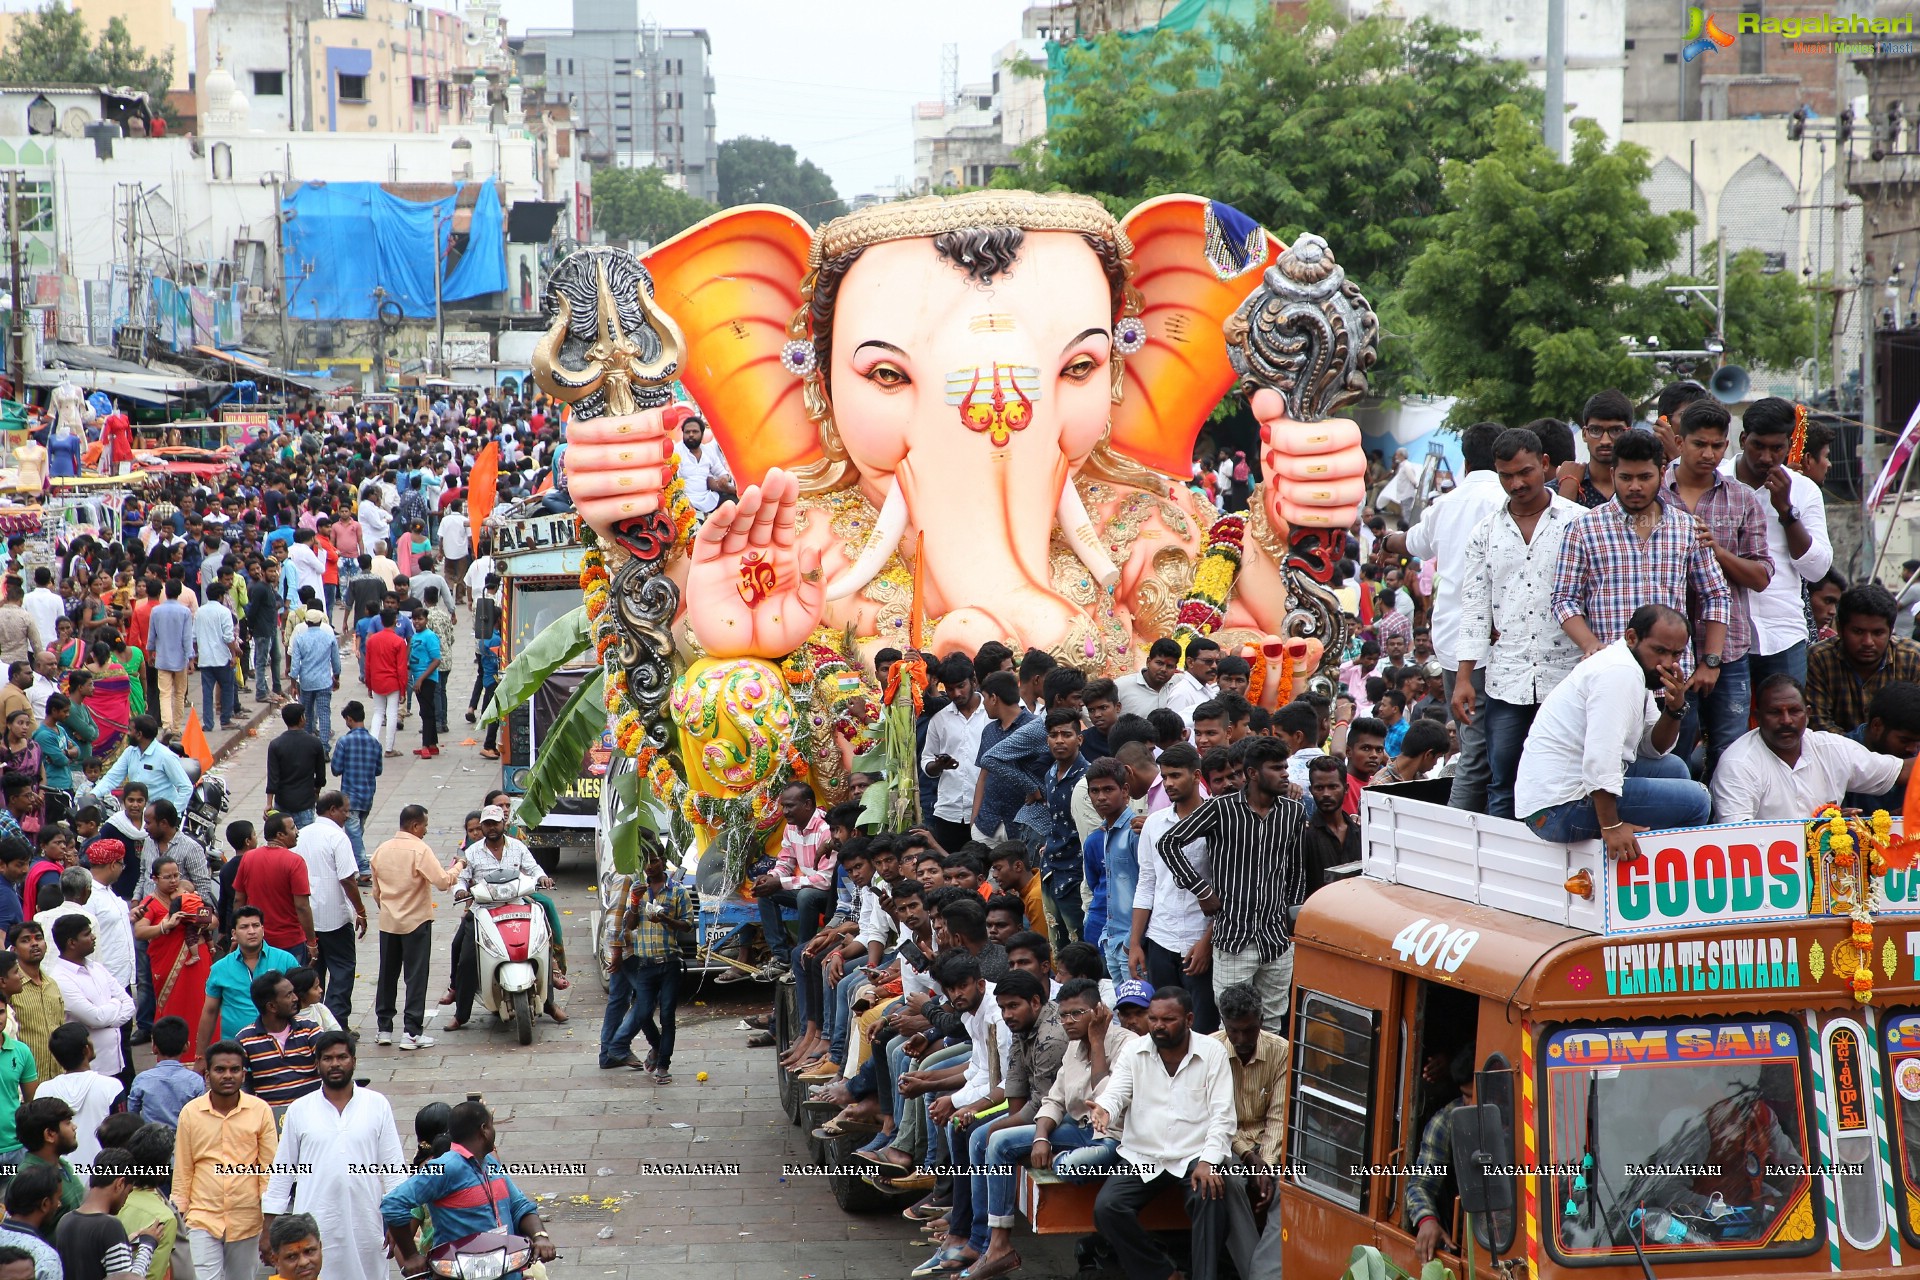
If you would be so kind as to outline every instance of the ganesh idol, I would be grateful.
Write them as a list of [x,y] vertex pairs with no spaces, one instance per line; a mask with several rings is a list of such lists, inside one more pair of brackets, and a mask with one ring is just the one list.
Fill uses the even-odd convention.
[[[597,319],[586,296],[559,297],[546,383],[577,403],[564,454],[567,484],[578,513],[608,547],[609,564],[651,554],[677,589],[672,635],[682,659],[779,661],[810,644],[839,647],[856,670],[880,646],[971,653],[988,640],[1041,649],[1094,675],[1138,669],[1145,646],[1182,625],[1184,603],[1202,602],[1200,631],[1228,644],[1299,632],[1363,496],[1365,461],[1355,423],[1301,411],[1309,382],[1336,406],[1362,389],[1374,334],[1327,322],[1359,297],[1315,237],[1286,247],[1232,209],[1190,196],[1157,197],[1117,221],[1097,200],[1075,195],[985,191],[870,206],[814,229],[791,211],[758,205],[724,211],[652,250],[627,298],[599,265]],[[1188,485],[1194,441],[1212,409],[1237,383],[1260,426],[1264,478],[1245,517],[1226,520]],[[668,508],[678,440],[656,389],[676,379],[704,410],[741,488],[691,535],[672,543]],[[1196,573],[1224,540],[1233,542],[1230,575]]]

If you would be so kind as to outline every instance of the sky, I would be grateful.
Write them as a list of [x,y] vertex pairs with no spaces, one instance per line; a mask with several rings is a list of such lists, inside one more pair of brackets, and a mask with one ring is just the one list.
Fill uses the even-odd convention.
[[[705,27],[711,37],[719,137],[764,136],[789,145],[829,173],[842,197],[871,191],[912,176],[911,108],[917,102],[941,97],[942,45],[958,44],[960,83],[988,79],[994,52],[1019,34],[1023,0],[639,0],[641,17],[667,27]],[[564,26],[571,7],[566,0],[504,0],[503,10],[514,33],[534,26]]]

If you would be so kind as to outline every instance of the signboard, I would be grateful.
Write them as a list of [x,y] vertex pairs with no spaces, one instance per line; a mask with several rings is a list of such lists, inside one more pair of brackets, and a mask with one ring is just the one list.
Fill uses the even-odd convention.
[[1595,1068],[1694,1062],[1736,1062],[1795,1056],[1796,1034],[1793,1024],[1774,1021],[1723,1022],[1702,1026],[1637,1026],[1564,1030],[1548,1036],[1546,1052],[1549,1067]]
[[1870,1135],[1872,1126],[1872,1100],[1861,1032],[1853,1023],[1842,1020],[1828,1025],[1824,1034],[1827,1062],[1826,1081],[1829,1097],[1829,1112],[1834,1138]]
[[1713,925],[1770,923],[1805,918],[1810,905],[1804,825],[1798,822],[1759,822],[1640,833],[1640,856],[1627,861],[1604,859],[1603,884],[1607,934],[1616,935]]
[[493,536],[493,551],[496,556],[509,556],[574,547],[579,543],[576,515],[568,512],[507,521],[495,528]]
[[[603,732],[601,738],[591,746],[583,756],[575,781],[556,801],[541,825],[564,827],[594,827],[597,823],[602,784],[608,772],[614,748],[611,732]],[[538,758],[546,732],[576,688],[592,673],[589,669],[558,670],[534,692],[529,704],[529,765]]]
[[1909,1012],[1887,1018],[1884,1033],[1894,1093],[1902,1100],[1911,1103],[1920,1102],[1920,1012]]
[[224,406],[219,409],[221,420],[225,423],[261,427],[267,427],[272,419],[272,412],[266,408]]

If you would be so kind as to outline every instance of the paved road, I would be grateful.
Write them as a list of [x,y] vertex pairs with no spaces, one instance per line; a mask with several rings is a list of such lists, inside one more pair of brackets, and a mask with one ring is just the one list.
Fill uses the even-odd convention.
[[[551,1271],[556,1280],[601,1276],[624,1280],[685,1280],[689,1263],[702,1280],[851,1280],[904,1275],[930,1252],[899,1216],[857,1217],[841,1212],[821,1177],[782,1177],[782,1165],[806,1163],[806,1137],[780,1109],[770,1051],[745,1052],[739,1018],[766,1007],[768,988],[709,986],[682,1001],[672,1086],[656,1087],[632,1072],[598,1070],[595,1050],[604,994],[592,971],[589,913],[595,906],[591,867],[577,860],[561,865],[555,889],[577,984],[562,996],[572,1020],[563,1027],[542,1018],[529,1048],[482,1014],[471,1031],[439,1032],[452,1007],[434,1005],[447,986],[449,945],[458,917],[449,893],[439,896],[429,1008],[435,1047],[408,1053],[372,1043],[375,946],[364,942],[349,1027],[361,1035],[359,1074],[391,1099],[409,1152],[413,1113],[432,1099],[454,1102],[477,1090],[496,1111],[502,1158],[512,1162],[568,1162],[584,1166],[584,1176],[530,1176],[519,1180],[524,1191],[540,1197],[562,1259]],[[400,807],[418,801],[430,811],[429,843],[448,861],[458,848],[465,816],[499,780],[498,764],[482,759],[462,716],[472,678],[471,653],[456,653],[452,732],[436,760],[388,759],[368,828],[369,850],[396,830]],[[262,817],[266,744],[281,727],[276,706],[250,731],[214,739],[215,751],[232,750],[217,767],[234,792],[229,819]],[[1071,1252],[1064,1241],[1028,1238],[1028,1277],[1071,1270]],[[641,1168],[676,1163],[738,1165],[738,1174],[642,1177]],[[335,709],[363,692],[350,656]],[[403,752],[418,746],[418,718],[409,719]]]

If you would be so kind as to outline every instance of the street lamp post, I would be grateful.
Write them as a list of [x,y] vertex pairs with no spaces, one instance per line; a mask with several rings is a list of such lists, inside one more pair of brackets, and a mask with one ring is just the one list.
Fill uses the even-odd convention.
[[436,355],[440,376],[445,378],[450,376],[444,348],[444,319],[442,305],[442,296],[444,269],[444,254],[441,241],[441,229],[452,216],[436,210],[434,244],[434,310],[436,337]]

